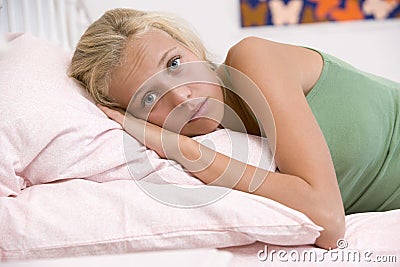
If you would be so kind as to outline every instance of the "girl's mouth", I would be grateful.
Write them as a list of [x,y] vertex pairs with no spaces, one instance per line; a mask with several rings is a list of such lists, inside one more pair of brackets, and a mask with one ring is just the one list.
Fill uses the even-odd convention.
[[204,101],[197,105],[198,106],[194,109],[195,111],[191,117],[190,120],[191,121],[198,119],[202,117],[206,114],[208,107],[208,96]]

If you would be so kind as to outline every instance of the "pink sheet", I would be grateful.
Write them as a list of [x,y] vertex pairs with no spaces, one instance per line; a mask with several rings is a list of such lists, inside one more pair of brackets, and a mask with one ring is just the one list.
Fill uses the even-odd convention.
[[279,246],[257,242],[249,245],[226,248],[220,250],[233,253],[233,257],[231,267],[258,266],[363,266],[399,266],[400,258],[400,210],[394,210],[385,212],[374,212],[354,214],[346,216],[346,234],[344,239],[340,241],[340,246],[336,249],[330,251],[318,248],[312,245],[298,246]]

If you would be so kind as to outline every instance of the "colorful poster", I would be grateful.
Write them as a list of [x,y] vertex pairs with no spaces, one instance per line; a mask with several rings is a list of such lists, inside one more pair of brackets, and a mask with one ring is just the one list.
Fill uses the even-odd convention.
[[241,23],[242,27],[269,25],[281,25],[331,21],[357,20],[368,19],[377,19],[400,18],[400,0],[240,0],[241,18]]

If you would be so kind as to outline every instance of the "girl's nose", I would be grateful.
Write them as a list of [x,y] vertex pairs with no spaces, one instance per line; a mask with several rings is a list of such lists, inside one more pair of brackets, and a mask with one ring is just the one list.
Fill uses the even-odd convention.
[[191,89],[187,86],[180,86],[180,87],[173,89],[170,91],[169,91],[167,95],[174,107],[177,107],[181,105],[191,97]]

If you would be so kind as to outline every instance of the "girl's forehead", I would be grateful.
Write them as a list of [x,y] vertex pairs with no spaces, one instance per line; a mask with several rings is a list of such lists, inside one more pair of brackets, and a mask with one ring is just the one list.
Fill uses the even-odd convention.
[[177,45],[179,42],[173,38],[167,33],[161,30],[156,29],[152,29],[148,31],[141,34],[137,36],[130,36],[128,40],[128,44],[127,48],[135,48],[144,46],[155,49],[161,49],[166,46],[170,46],[172,44]]
[[164,52],[167,51],[173,47],[181,47],[181,44],[173,38],[168,34],[160,30],[152,29],[147,32],[143,33],[138,36],[133,36],[129,37],[128,41],[123,53],[121,65],[123,66],[127,64],[130,65],[141,65],[141,67],[145,67],[156,66],[159,62]]

